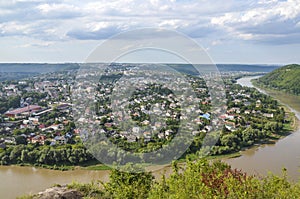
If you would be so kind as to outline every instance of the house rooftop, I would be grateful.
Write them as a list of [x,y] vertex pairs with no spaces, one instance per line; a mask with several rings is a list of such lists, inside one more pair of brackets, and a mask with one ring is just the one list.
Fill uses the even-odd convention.
[[23,108],[21,108],[15,109],[11,111],[8,111],[4,114],[15,115],[22,114],[22,113],[35,111],[41,109],[41,107],[37,105],[30,105],[28,106],[27,106]]

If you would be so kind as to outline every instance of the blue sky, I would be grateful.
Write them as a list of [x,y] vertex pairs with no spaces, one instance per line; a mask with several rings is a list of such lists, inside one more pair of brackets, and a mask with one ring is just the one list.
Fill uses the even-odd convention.
[[300,0],[260,0],[256,1],[250,0],[154,0],[147,1],[135,0],[104,0],[88,0],[82,1],[74,0],[0,0],[0,62],[83,62],[94,49],[104,41],[112,36],[121,32],[145,27],[164,28],[178,31],[190,37],[199,43],[206,50],[215,63],[263,63],[268,64],[277,63],[281,64],[290,63],[300,63]]

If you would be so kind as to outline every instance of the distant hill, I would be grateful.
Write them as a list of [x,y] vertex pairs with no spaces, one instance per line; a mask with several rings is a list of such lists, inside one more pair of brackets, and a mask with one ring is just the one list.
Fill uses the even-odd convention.
[[229,72],[234,71],[251,72],[270,72],[280,67],[279,65],[258,65],[240,64],[217,64],[217,68],[218,68],[220,72]]
[[37,74],[46,73],[59,71],[74,70],[79,68],[79,65],[75,63],[55,64],[50,64],[44,63],[46,64],[26,63],[0,63],[0,81],[11,80],[17,80],[25,78],[29,78],[29,77],[37,75]]
[[0,73],[5,73],[3,72],[10,73],[45,73],[59,71],[69,70],[74,69],[78,69],[79,67],[80,66],[76,63],[72,63],[54,64],[50,64],[46,63],[42,64],[34,63],[0,63]]
[[300,95],[300,65],[296,64],[291,64],[293,65],[282,66],[284,67],[279,68],[256,80],[256,83],[266,87],[278,90],[281,90],[292,94],[299,95]]
[[[34,63],[0,63],[0,81],[26,78],[32,76],[43,73],[70,70],[75,70],[80,68],[80,64],[74,63],[59,63],[55,64],[39,63],[40,64]],[[206,65],[197,65],[198,71],[193,67],[195,66],[188,64],[165,64],[179,72],[180,72],[192,75],[199,75],[199,71],[202,72],[207,72],[219,70],[221,72],[259,72],[263,73],[270,72],[279,67],[278,65],[257,65],[235,64],[228,64]]]
[[[267,73],[272,71],[280,67],[281,66],[275,65],[256,65],[238,64],[219,64],[215,65],[197,65],[198,68],[200,72],[206,72],[213,71],[217,70],[221,72],[254,72]],[[190,64],[167,64],[167,65],[180,72],[181,72],[193,75],[199,75],[199,72]]]

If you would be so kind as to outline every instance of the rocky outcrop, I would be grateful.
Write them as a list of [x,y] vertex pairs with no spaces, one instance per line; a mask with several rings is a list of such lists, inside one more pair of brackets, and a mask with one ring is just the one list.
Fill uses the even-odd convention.
[[83,195],[78,191],[74,189],[69,189],[65,186],[60,186],[62,187],[54,187],[47,189],[44,191],[39,193],[32,198],[36,199],[82,199],[83,197]]

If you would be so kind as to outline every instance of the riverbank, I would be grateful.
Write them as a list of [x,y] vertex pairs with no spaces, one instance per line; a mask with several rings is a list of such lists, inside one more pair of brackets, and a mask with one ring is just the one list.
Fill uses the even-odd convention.
[[273,89],[271,89],[261,84],[258,84],[254,78],[251,82],[253,85],[254,86],[262,90],[267,94],[278,100],[278,101],[289,109],[295,110],[291,112],[300,112],[300,96],[295,95],[281,91]]
[[259,78],[260,76],[256,77],[246,77],[238,80],[237,84],[238,83],[243,86],[252,87],[257,89],[261,92],[265,94],[269,95],[277,100],[285,109],[285,110],[292,119],[292,123],[288,126],[285,126],[285,129],[288,129],[290,133],[286,133],[282,135],[276,140],[269,144],[260,144],[240,152],[241,156],[237,158],[224,159],[224,161],[230,165],[234,168],[241,169],[249,174],[265,176],[270,172],[279,175],[284,167],[288,172],[287,172],[289,180],[293,181],[297,181],[300,177],[299,169],[300,163],[299,159],[300,155],[299,147],[300,145],[300,138],[299,121],[298,119],[300,115],[300,97],[269,89],[266,89],[257,85],[253,85],[253,79]]
[[[253,147],[256,147],[260,145],[267,144],[273,144],[277,141],[299,130],[300,126],[300,122],[296,115],[297,110],[294,110],[294,109],[290,107],[290,105],[281,101],[285,98],[278,98],[279,96],[290,95],[296,98],[300,101],[300,96],[291,95],[291,94],[280,91],[274,90],[264,87],[261,85],[257,83],[256,78],[261,76],[249,76],[250,77],[255,79],[251,79],[251,84],[252,82],[254,88],[258,89],[261,92],[265,94],[269,95],[278,101],[280,105],[280,107],[284,109],[286,115],[285,116],[285,120],[289,123],[285,123],[283,127],[283,131],[278,134],[273,134],[268,138],[264,140],[257,142],[252,146],[244,148],[240,151],[244,151]],[[247,78],[248,76],[245,76],[241,78]],[[299,112],[300,110],[300,105],[299,107]]]
[[0,166],[7,167],[13,166],[26,167],[33,167],[37,169],[45,169],[50,170],[65,171],[82,170],[86,170],[103,171],[107,171],[112,169],[110,167],[100,163],[97,161],[92,161],[84,164],[78,165],[55,165],[37,164],[32,164],[26,163],[16,164],[6,165],[2,165]]
[[300,112],[300,96],[290,94],[285,92],[272,89],[269,88],[257,83],[256,79],[254,79],[250,81],[253,85],[253,86],[259,89],[264,91],[267,94],[274,98],[280,103],[282,108],[284,108],[285,111],[289,120],[293,122],[289,125],[285,125],[284,127],[286,131],[289,131],[294,132],[300,129],[300,121],[299,114],[297,117],[297,112]]
[[[6,165],[2,165],[2,167],[8,167],[12,166],[21,167],[26,167],[31,168],[33,167],[37,169],[43,169],[59,171],[68,171],[81,170],[100,171],[109,171],[113,169],[107,165],[96,163],[94,164],[79,165],[73,166],[66,166],[46,165],[42,165],[34,164],[36,165],[26,164],[22,164]],[[218,155],[214,156],[209,156],[205,157],[206,159],[211,160],[221,160],[225,158],[235,158],[240,156],[241,154],[238,152],[234,152],[234,153]],[[172,164],[164,165],[154,165],[148,164],[150,165],[146,165],[146,169],[149,168],[148,170],[152,170],[151,168],[156,167],[156,166],[161,168],[170,166]],[[176,161],[180,164],[186,162],[186,158],[182,158]],[[200,158],[193,157],[193,153],[188,159],[193,160],[199,159]]]

